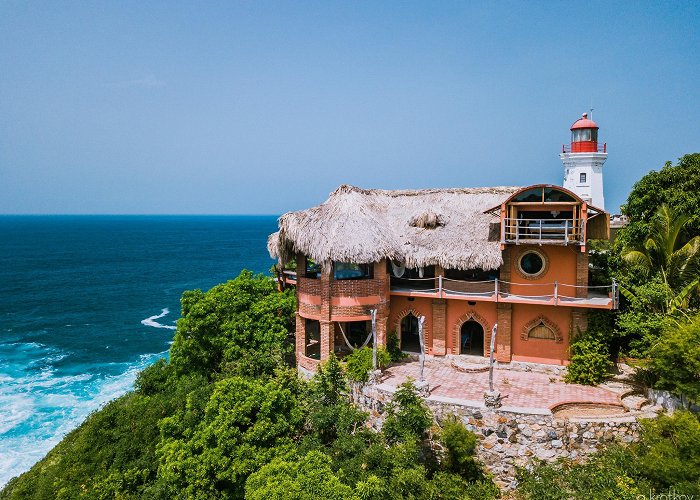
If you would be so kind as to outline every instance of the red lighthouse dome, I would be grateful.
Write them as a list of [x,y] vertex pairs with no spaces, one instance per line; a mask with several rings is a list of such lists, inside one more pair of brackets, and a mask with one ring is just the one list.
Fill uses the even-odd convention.
[[[582,117],[575,121],[571,127],[571,140],[570,153],[589,152],[598,152],[598,127],[596,123],[588,118],[588,113],[583,113]],[[602,151],[605,152],[605,144]]]

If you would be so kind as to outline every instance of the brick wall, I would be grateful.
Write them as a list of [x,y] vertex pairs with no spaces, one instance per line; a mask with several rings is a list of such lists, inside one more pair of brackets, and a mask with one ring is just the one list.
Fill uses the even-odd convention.
[[310,372],[315,372],[320,363],[320,361],[302,355],[297,357],[297,362],[298,366]]
[[444,299],[432,299],[432,342],[428,342],[426,338],[426,343],[430,348],[430,353],[434,355],[446,355],[446,332],[447,310],[447,301]]
[[373,279],[349,280],[340,280],[331,282],[331,295],[335,297],[355,297],[378,296],[382,296],[384,293],[384,280],[375,278]]
[[[512,251],[511,247],[507,246],[502,252],[503,264],[500,269],[499,276],[500,280],[508,282],[511,281],[512,257]],[[509,285],[506,283],[499,283],[500,291],[505,292],[509,292]]]
[[[579,287],[588,287],[589,258],[589,256],[587,252],[578,252],[576,260],[576,285]],[[576,297],[586,297],[588,292],[586,288],[576,288]]]
[[587,310],[583,309],[572,309],[571,318],[571,332],[570,339],[574,339],[579,332],[584,332],[588,329]]
[[296,315],[296,329],[295,344],[296,356],[298,360],[305,354],[305,341],[306,337],[305,330],[305,319],[298,312]]
[[332,317],[343,317],[366,316],[371,315],[370,310],[378,306],[372,305],[355,305],[353,306],[332,306]]
[[299,313],[306,317],[314,319],[319,318],[321,314],[321,305],[308,304],[300,301],[298,303],[298,309]]
[[322,280],[318,279],[299,277],[297,280],[297,289],[299,293],[304,293],[310,295],[319,296],[321,293],[321,281]]
[[497,320],[498,326],[496,340],[496,359],[500,362],[510,362],[512,353],[511,348],[512,343],[511,339],[512,333],[512,304],[498,303],[497,306]]
[[320,347],[321,357],[321,361],[328,359],[330,353],[334,351],[335,329],[335,323],[328,321],[321,321],[320,326],[321,348]]

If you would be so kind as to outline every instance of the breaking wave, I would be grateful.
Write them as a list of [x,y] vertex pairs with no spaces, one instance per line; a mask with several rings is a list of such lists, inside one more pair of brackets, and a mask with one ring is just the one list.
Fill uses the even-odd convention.
[[169,308],[163,308],[160,314],[149,317],[141,321],[141,325],[142,324],[146,326],[150,326],[156,328],[175,330],[177,326],[173,325],[165,325],[155,321],[162,318],[170,313]]

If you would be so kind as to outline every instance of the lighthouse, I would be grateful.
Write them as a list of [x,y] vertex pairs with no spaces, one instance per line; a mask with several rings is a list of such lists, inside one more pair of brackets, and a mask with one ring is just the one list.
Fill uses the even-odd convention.
[[571,141],[569,146],[563,145],[560,157],[564,166],[564,176],[563,187],[575,193],[587,202],[600,209],[604,209],[603,174],[603,165],[607,157],[606,144],[600,146],[598,142],[598,132],[599,128],[595,122],[589,118],[587,113],[583,113],[582,117],[575,121],[571,127]]

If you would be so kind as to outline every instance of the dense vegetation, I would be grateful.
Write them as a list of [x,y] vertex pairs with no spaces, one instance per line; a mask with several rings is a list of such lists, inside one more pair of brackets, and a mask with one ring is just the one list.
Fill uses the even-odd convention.
[[[251,498],[256,499],[494,498],[498,491],[474,459],[476,437],[455,419],[445,422],[442,429],[435,427],[429,411],[411,385],[402,386],[390,408],[382,433],[368,427],[367,416],[350,403],[346,374],[337,359],[331,358],[310,382],[301,381],[288,363],[291,346],[288,336],[293,324],[295,304],[292,292],[277,293],[272,279],[243,272],[238,278],[206,292],[192,291],[183,293],[182,310],[169,361],[162,360],[140,373],[135,390],[95,412],[28,472],[10,482],[0,494],[0,498],[197,499]],[[353,355],[348,371],[360,379],[371,365],[371,350],[364,349]],[[379,363],[388,363],[389,354],[382,350]],[[434,452],[436,442],[444,452]]]
[[592,281],[596,284],[609,283],[614,277],[621,288],[621,310],[617,313],[594,313],[589,315],[590,321],[588,332],[578,332],[571,348],[571,364],[568,381],[595,384],[603,380],[611,366],[610,360],[620,356],[635,358],[642,382],[687,396],[691,401],[700,401],[700,377],[696,347],[700,338],[698,309],[700,305],[700,154],[690,154],[681,158],[677,165],[666,164],[659,172],[652,171],[636,183],[623,209],[630,223],[620,231],[614,245],[596,241],[592,248]]

